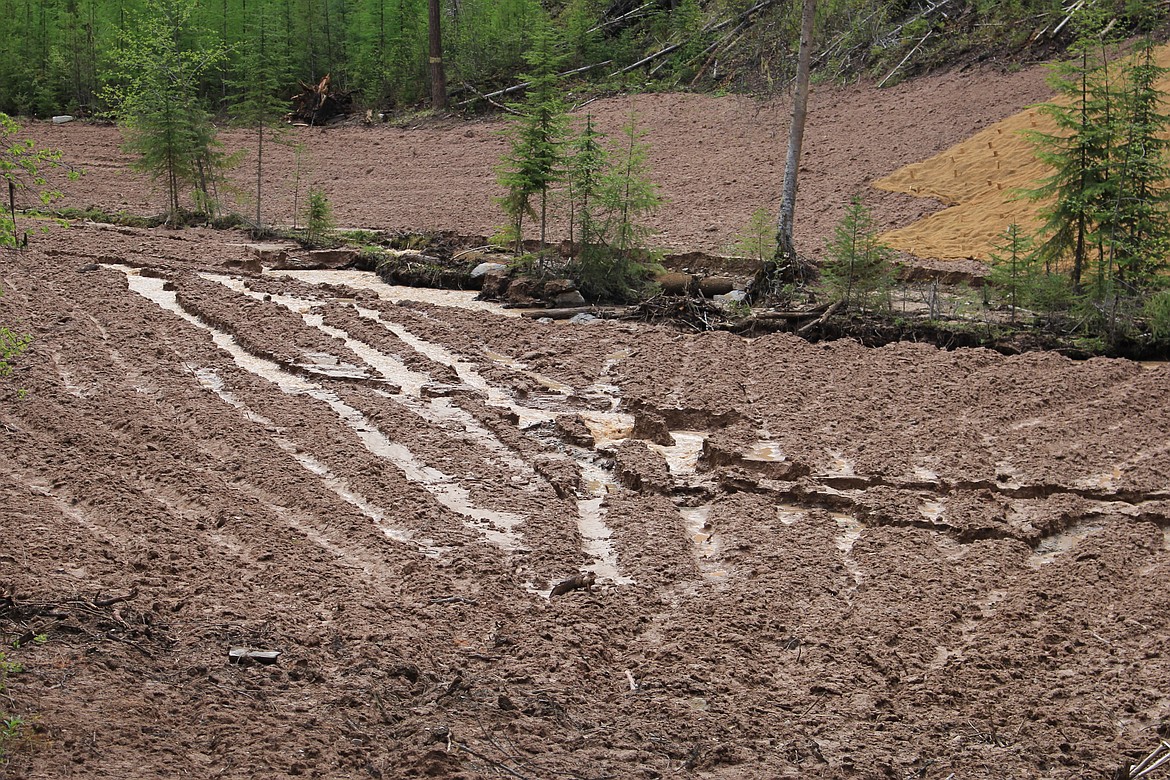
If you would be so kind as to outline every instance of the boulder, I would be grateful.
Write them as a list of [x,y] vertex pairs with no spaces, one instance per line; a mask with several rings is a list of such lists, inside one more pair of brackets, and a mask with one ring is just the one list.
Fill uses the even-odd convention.
[[569,319],[569,323],[577,325],[582,324],[586,324],[598,321],[599,318],[589,313],[579,313]]
[[471,271],[469,275],[472,279],[484,277],[489,273],[496,272],[503,272],[507,270],[507,266],[503,263],[489,262],[483,262],[478,265]]
[[713,297],[713,301],[720,304],[734,304],[743,303],[747,298],[747,292],[743,290],[734,290],[725,294],[718,294]]
[[248,274],[262,274],[263,268],[259,259],[254,257],[243,259],[230,259],[223,262],[224,267],[237,272]]
[[507,302],[513,304],[531,306],[539,304],[539,300],[536,296],[536,283],[530,278],[521,277],[511,281],[507,288],[506,297]]
[[482,279],[482,283],[480,287],[481,293],[480,297],[484,299],[498,299],[504,296],[509,287],[510,282],[510,278],[506,269],[499,271],[492,271],[485,274]]
[[545,297],[551,300],[562,294],[572,292],[577,290],[575,283],[568,279],[555,279],[545,282],[544,289],[544,293]]
[[586,302],[582,294],[577,289],[557,294],[553,300],[555,308],[569,308],[585,306]]

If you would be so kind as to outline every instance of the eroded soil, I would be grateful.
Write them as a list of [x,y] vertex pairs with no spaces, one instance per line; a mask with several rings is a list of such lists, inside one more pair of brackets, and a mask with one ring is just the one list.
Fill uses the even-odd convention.
[[[6,253],[0,314],[36,337],[5,389],[0,415],[2,626],[24,671],[8,677],[3,707],[28,721],[7,771],[11,777],[669,777],[1090,777],[1154,748],[1170,714],[1165,646],[1170,588],[1170,423],[1167,367],[900,345],[870,351],[846,341],[816,346],[783,334],[754,340],[605,322],[574,326],[378,297],[379,281],[356,273],[307,279],[232,275],[221,264],[242,252],[233,234],[72,228],[40,237],[28,253]],[[582,570],[597,573],[596,587],[548,599],[552,585]],[[275,665],[228,663],[230,648],[282,651]]]

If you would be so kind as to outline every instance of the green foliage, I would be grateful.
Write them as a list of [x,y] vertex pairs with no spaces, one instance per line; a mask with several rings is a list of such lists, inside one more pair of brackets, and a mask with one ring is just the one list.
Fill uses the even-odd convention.
[[589,229],[582,231],[579,251],[570,266],[570,272],[584,295],[593,299],[623,300],[632,298],[641,290],[649,268],[657,263],[657,255],[648,247],[654,231],[644,222],[663,202],[649,176],[648,146],[643,140],[645,133],[638,127],[636,114],[631,113],[620,140],[606,153],[607,161],[598,181],[594,205],[585,209],[589,214]]
[[282,125],[281,120],[287,109],[286,101],[279,97],[280,88],[287,80],[286,63],[277,48],[277,42],[269,31],[274,21],[266,0],[254,1],[253,11],[248,20],[238,58],[242,78],[235,82],[238,93],[231,110],[233,120],[238,124],[255,130],[257,155],[256,169],[255,226],[258,230],[264,227],[262,210],[264,146],[265,136],[276,142],[280,140],[279,129]]
[[777,249],[776,228],[773,217],[766,209],[760,208],[754,212],[746,225],[737,233],[734,241],[726,250],[728,255],[752,259],[762,263],[774,257]]
[[893,284],[892,250],[878,240],[878,233],[872,216],[859,197],[854,197],[826,246],[827,256],[822,265],[822,283],[833,297],[841,301],[845,309],[889,308],[889,289]]
[[223,63],[227,55],[221,42],[190,45],[185,40],[199,32],[191,25],[196,0],[161,0],[123,32],[118,53],[118,80],[103,92],[123,130],[127,150],[139,156],[135,166],[163,183],[168,194],[168,214],[176,220],[182,210],[181,196],[188,188],[196,211],[211,217],[218,211],[220,178],[232,161],[221,150],[209,113],[200,105],[199,92],[200,79]]
[[[49,170],[63,167],[60,151],[38,148],[32,139],[16,140],[20,127],[6,114],[0,112],[0,183],[0,196],[5,202],[0,214],[0,246],[16,246],[18,237],[14,213],[9,210],[7,200],[10,192],[14,195],[26,191],[31,192],[42,205],[47,205],[60,196],[61,192],[50,187],[46,174]],[[78,174],[70,170],[69,179],[76,179]]]
[[602,178],[609,164],[607,153],[601,142],[605,136],[594,129],[592,115],[587,115],[585,126],[571,144],[571,156],[568,161],[567,172],[570,244],[596,244],[600,241],[598,221],[596,215],[598,194],[602,184]]
[[309,244],[318,244],[336,227],[331,204],[327,197],[322,190],[315,188],[310,188],[306,213],[307,239]]
[[991,268],[987,279],[1003,294],[1010,308],[1010,322],[1015,323],[1017,310],[1031,290],[1036,274],[1036,265],[1031,238],[1023,232],[1018,224],[1012,223],[1001,235],[990,256]]
[[498,180],[507,192],[500,201],[508,221],[506,235],[515,243],[516,251],[520,253],[525,216],[539,222],[541,255],[547,242],[548,208],[552,188],[566,178],[566,143],[568,120],[557,73],[563,58],[556,35],[548,23],[540,23],[535,32],[531,50],[525,58],[531,69],[524,78],[530,83],[523,103],[511,106],[517,115],[508,132],[510,148],[498,171]]
[[[1165,99],[1155,84],[1167,71],[1154,63],[1152,42],[1138,43],[1132,56],[1119,69],[1111,62],[1109,46],[1090,36],[1079,44],[1080,57],[1055,84],[1068,99],[1068,106],[1050,104],[1043,109],[1057,120],[1058,133],[1034,135],[1038,158],[1052,166],[1052,173],[1026,196],[1043,202],[1040,253],[1048,277],[1068,269],[1066,298],[1071,297],[1082,329],[1114,343],[1132,332],[1145,295],[1170,263],[1170,163],[1165,135],[1170,119],[1164,112]],[[1046,278],[1047,292],[1057,293],[1056,282]]]
[[1170,344],[1170,290],[1162,290],[1152,295],[1145,301],[1142,314],[1146,321],[1152,335],[1157,342]]

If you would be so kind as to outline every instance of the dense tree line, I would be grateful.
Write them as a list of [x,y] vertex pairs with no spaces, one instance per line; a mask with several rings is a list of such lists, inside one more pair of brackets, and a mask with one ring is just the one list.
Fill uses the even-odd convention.
[[[449,92],[456,103],[511,84],[527,67],[523,57],[540,25],[551,24],[566,45],[565,69],[589,68],[580,76],[621,87],[649,82],[666,87],[715,87],[752,90],[787,87],[800,27],[800,2],[780,0],[440,0],[440,12]],[[211,111],[222,115],[239,99],[261,31],[278,64],[274,93],[286,100],[302,81],[314,83],[328,73],[336,86],[353,94],[358,105],[385,109],[425,102],[429,93],[428,0],[197,0],[181,48],[223,48],[223,61],[202,74],[197,93]],[[915,56],[894,70],[894,81],[965,47],[1030,45],[1054,39],[1064,13],[1060,0],[822,0],[817,11],[818,49],[815,66],[837,77],[865,70],[879,76],[912,52]],[[157,4],[144,0],[0,0],[5,35],[0,38],[0,110],[14,115],[93,114],[106,110],[102,91],[118,79],[125,36],[134,32]],[[1147,24],[1138,10],[1155,4],[1133,0],[1108,0],[1123,30]]]

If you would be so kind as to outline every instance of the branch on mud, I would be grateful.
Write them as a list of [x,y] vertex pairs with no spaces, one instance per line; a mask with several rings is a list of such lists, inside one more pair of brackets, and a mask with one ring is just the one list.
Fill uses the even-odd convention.
[[479,752],[467,745],[453,740],[451,744],[455,747],[474,756],[496,768],[520,780],[533,780],[527,776],[520,773],[503,763],[495,760]]
[[843,302],[839,300],[828,308],[820,317],[812,322],[806,324],[797,330],[797,335],[802,336],[813,329],[823,324],[839,309]]

